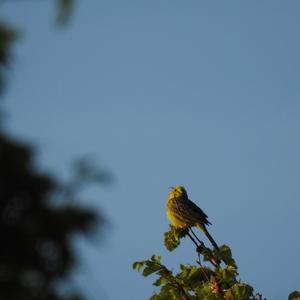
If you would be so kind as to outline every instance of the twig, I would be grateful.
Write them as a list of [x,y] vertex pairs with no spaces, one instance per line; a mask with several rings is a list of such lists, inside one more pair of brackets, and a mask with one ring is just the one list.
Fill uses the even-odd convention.
[[192,229],[191,227],[190,230],[193,235],[197,240],[200,244],[203,243],[197,236]]
[[196,241],[191,235],[188,230],[187,234],[189,237],[193,242],[196,246],[197,250],[199,246]]

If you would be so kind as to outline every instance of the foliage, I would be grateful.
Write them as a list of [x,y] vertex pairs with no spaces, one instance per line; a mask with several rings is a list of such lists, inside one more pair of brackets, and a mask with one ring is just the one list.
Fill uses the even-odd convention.
[[180,240],[181,238],[186,236],[187,232],[187,230],[183,229],[177,229],[172,225],[170,225],[169,231],[165,232],[164,235],[164,243],[166,247],[169,251],[172,251],[177,248],[180,244]]
[[[105,183],[111,180],[111,176],[105,171],[99,170],[85,160],[81,160],[76,164],[74,176],[69,182],[65,183],[47,173],[39,171],[35,163],[33,148],[26,144],[12,139],[0,126],[0,239],[1,243],[0,254],[0,299],[11,300],[79,300],[84,298],[73,288],[68,295],[62,295],[58,290],[58,286],[67,276],[76,262],[75,252],[72,243],[72,239],[75,234],[86,235],[97,227],[104,227],[104,219],[99,213],[87,208],[81,207],[75,204],[82,187],[91,183]],[[8,71],[11,64],[13,43],[18,35],[16,30],[4,23],[0,23],[0,96],[2,96]],[[58,0],[58,24],[65,24],[69,17],[73,0]]]
[[[103,218],[90,209],[84,209],[73,203],[69,197],[59,198],[60,201],[54,201],[57,195],[64,194],[64,185],[48,174],[38,172],[34,164],[32,150],[28,146],[12,140],[4,134],[0,132],[0,237],[1,241],[0,256],[0,299],[33,300],[57,300],[64,299],[56,289],[56,284],[67,276],[76,261],[71,241],[72,236],[77,233],[86,234],[98,225],[103,224]],[[78,193],[75,189],[75,193],[67,193],[75,201]],[[77,174],[78,178],[83,174]],[[68,183],[66,188],[70,189]]]
[[17,31],[8,26],[2,23],[0,23],[0,95],[3,91],[5,79],[5,72],[9,65],[11,56],[12,49],[11,49],[13,42],[16,39],[17,35]]
[[74,0],[58,0],[58,7],[57,20],[58,24],[63,25],[65,25],[69,21],[74,4]]
[[[260,294],[253,295],[253,288],[248,284],[241,281],[238,277],[238,272],[237,265],[232,256],[232,252],[228,246],[224,245],[219,248],[219,250],[207,248],[202,242],[197,248],[197,252],[199,256],[198,265],[180,265],[180,271],[175,274],[161,262],[161,257],[154,255],[148,260],[138,261],[133,264],[133,268],[138,271],[141,271],[143,276],[148,276],[155,273],[158,277],[153,284],[159,288],[157,292],[148,299],[155,300],[164,300],[166,299],[173,300],[185,299],[194,300],[252,300],[256,299],[263,300]],[[166,248],[171,252],[178,247],[180,243],[180,239],[186,236],[188,232],[183,230],[176,229],[174,226],[170,225],[169,231],[164,234],[164,240]],[[200,257],[211,266],[204,266],[200,261]]]

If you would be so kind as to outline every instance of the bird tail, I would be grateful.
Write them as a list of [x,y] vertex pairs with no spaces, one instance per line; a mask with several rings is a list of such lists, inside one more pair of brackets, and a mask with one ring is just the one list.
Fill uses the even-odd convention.
[[217,244],[210,234],[209,233],[205,226],[206,225],[203,225],[197,224],[197,227],[202,231],[203,231],[213,246],[216,250],[219,250],[219,248]]

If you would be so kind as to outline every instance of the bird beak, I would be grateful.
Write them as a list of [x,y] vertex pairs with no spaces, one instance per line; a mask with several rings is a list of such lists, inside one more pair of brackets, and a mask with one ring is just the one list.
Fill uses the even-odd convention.
[[171,186],[171,187],[168,188],[173,189],[175,188]]

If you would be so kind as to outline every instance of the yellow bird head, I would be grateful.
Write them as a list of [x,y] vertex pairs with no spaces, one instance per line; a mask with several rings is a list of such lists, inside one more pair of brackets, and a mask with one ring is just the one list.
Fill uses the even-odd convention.
[[180,198],[183,197],[187,197],[187,193],[184,187],[182,186],[174,186],[176,187],[171,187],[172,189],[173,190],[169,193],[170,197]]

